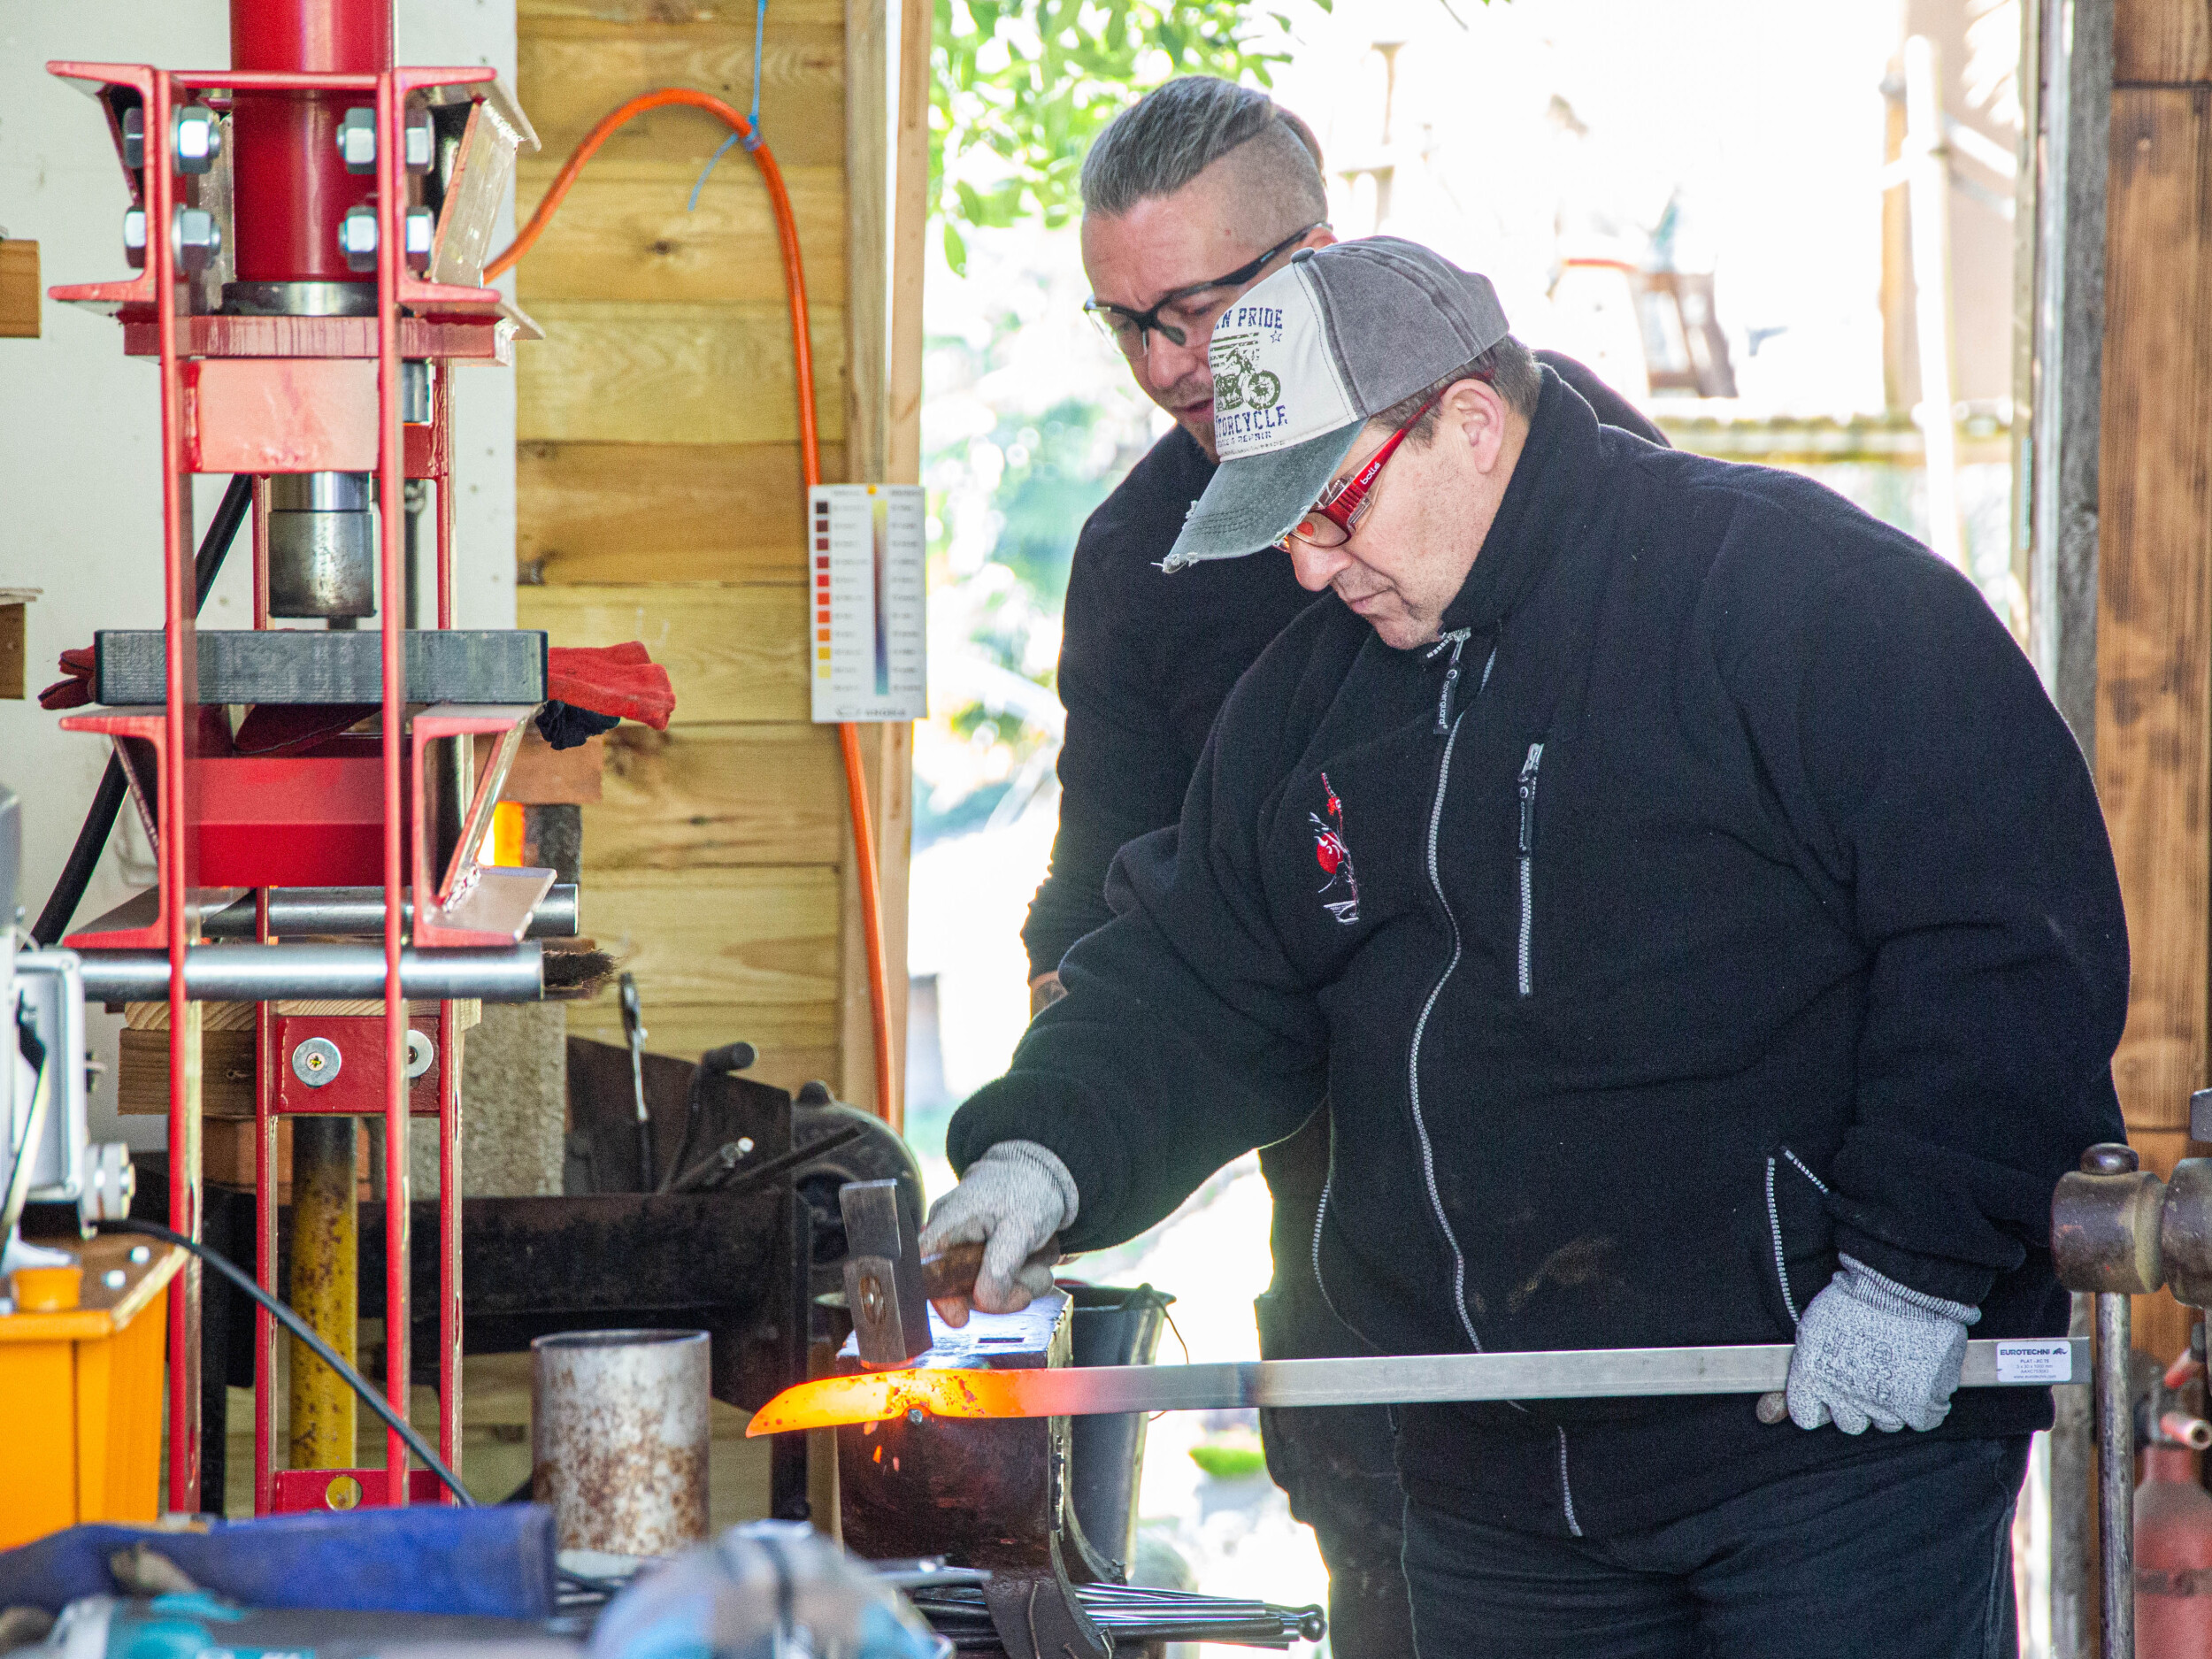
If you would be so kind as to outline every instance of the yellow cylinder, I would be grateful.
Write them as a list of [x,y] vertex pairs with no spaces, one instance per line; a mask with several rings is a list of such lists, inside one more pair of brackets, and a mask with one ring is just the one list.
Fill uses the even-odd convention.
[[[288,1299],[305,1322],[349,1363],[357,1362],[358,1244],[356,1171],[357,1120],[351,1117],[303,1115],[292,1117],[292,1245]],[[356,1463],[356,1395],[344,1380],[295,1338],[290,1340],[290,1468],[350,1468]]]

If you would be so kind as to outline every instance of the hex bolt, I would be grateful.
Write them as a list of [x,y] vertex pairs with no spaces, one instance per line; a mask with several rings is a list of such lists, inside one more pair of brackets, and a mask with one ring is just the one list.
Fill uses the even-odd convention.
[[290,1057],[291,1067],[296,1076],[311,1088],[319,1088],[334,1080],[342,1070],[342,1056],[336,1045],[326,1039],[316,1037],[306,1039],[296,1047]]
[[173,241],[174,262],[180,275],[207,270],[214,265],[222,250],[222,230],[213,214],[203,209],[180,206],[173,216]]
[[405,1074],[410,1082],[422,1076],[435,1063],[436,1047],[426,1033],[411,1029],[407,1033],[406,1045]]
[[134,269],[143,269],[146,260],[147,235],[147,215],[142,208],[134,207],[126,211],[123,219],[123,241],[127,264]]
[[102,1281],[104,1287],[110,1290],[119,1290],[123,1288],[127,1281],[127,1275],[123,1269],[110,1269],[104,1273]]
[[426,173],[433,165],[435,150],[435,133],[432,117],[427,110],[417,109],[408,111],[404,122],[403,161],[408,172]]
[[131,1247],[127,1258],[134,1264],[143,1264],[150,1260],[151,1252],[150,1247],[143,1245]]
[[347,258],[349,268],[356,272],[367,272],[375,270],[378,239],[378,223],[375,210],[365,205],[356,205],[342,217],[338,227],[339,245]]
[[374,109],[368,106],[354,106],[345,111],[335,131],[336,145],[347,171],[354,174],[365,174],[373,171],[376,157],[376,127]]
[[419,272],[426,271],[431,260],[435,228],[435,215],[426,206],[408,210],[404,220],[404,247],[408,266]]
[[222,151],[223,138],[219,118],[204,104],[188,104],[178,110],[173,121],[173,147],[179,170],[188,174],[204,174],[211,171]]
[[135,106],[123,111],[120,121],[124,165],[133,172],[142,170],[144,164],[144,133],[145,113],[142,106]]

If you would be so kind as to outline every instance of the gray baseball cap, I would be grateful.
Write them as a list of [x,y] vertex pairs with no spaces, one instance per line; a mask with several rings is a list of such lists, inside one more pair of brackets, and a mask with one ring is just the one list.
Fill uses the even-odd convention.
[[1471,362],[1508,335],[1508,323],[1488,279],[1460,269],[1426,247],[1398,238],[1378,236],[1297,252],[1287,266],[1257,284],[1232,305],[1216,326],[1208,352],[1214,381],[1215,436],[1221,465],[1190,513],[1162,568],[1169,572],[1201,560],[1244,556],[1272,545],[1304,516],[1352,449],[1366,420]]

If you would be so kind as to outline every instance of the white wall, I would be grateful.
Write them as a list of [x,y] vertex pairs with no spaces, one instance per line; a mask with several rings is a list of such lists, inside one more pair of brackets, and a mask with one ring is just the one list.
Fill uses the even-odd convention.
[[[89,643],[96,628],[158,626],[162,612],[157,388],[150,366],[122,355],[119,327],[111,319],[45,302],[40,339],[0,341],[0,587],[36,586],[45,594],[28,611],[30,685],[43,685],[60,650]],[[39,242],[43,286],[126,275],[119,232],[127,194],[103,123],[89,99],[44,71],[48,59],[150,64],[183,70],[228,64],[228,5],[222,0],[0,0],[0,224],[10,236]],[[514,380],[511,371],[480,366],[457,380],[457,619],[463,626],[514,626]],[[106,758],[100,739],[64,733],[35,702],[0,702],[0,782],[21,796],[25,841],[24,906],[35,917],[65,858]],[[511,88],[517,51],[513,0],[398,0],[396,53],[402,64],[495,65]],[[204,614],[215,628],[250,626],[250,565],[242,540]],[[143,840],[118,833],[78,914],[81,921],[119,902],[131,888],[119,866]],[[113,1067],[118,1021],[92,1010],[93,1052]],[[160,1119],[134,1117],[119,1127],[134,1146],[161,1145]],[[111,1089],[94,1099],[95,1137],[118,1137]],[[227,480],[198,480],[196,518],[204,527]]]

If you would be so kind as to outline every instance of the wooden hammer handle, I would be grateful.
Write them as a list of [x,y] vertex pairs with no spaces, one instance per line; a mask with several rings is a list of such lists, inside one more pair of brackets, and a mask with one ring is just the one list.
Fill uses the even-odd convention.
[[[933,1302],[950,1298],[970,1298],[983,1261],[986,1246],[979,1241],[950,1245],[939,1253],[923,1258],[920,1263],[925,1296]],[[1059,1253],[1056,1234],[1043,1248],[1056,1258]]]

